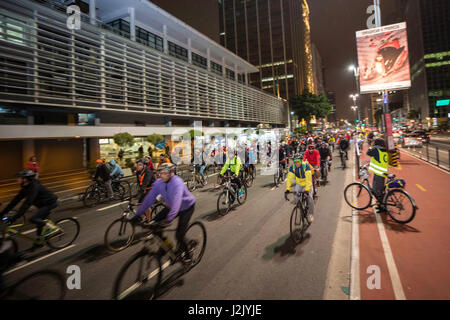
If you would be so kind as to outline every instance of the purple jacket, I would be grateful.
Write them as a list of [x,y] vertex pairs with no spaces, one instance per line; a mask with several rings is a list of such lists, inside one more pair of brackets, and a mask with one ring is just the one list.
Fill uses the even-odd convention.
[[154,183],[152,188],[145,198],[142,204],[139,208],[136,214],[139,216],[145,213],[156,201],[156,197],[160,194],[170,210],[166,218],[169,222],[175,219],[179,212],[187,209],[195,204],[195,198],[189,191],[184,183],[183,179],[175,175],[170,179],[168,183],[164,183],[160,178]]

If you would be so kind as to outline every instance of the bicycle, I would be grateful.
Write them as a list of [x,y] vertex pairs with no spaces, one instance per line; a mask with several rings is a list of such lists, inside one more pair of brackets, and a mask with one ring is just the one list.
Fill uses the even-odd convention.
[[[161,284],[163,267],[161,261],[162,257],[168,255],[171,266],[181,261],[185,269],[185,273],[189,271],[201,261],[206,247],[207,236],[205,227],[201,222],[197,221],[189,225],[185,234],[185,241],[191,257],[190,261],[187,261],[185,253],[177,254],[171,242],[168,238],[164,239],[163,235],[158,235],[156,231],[162,232],[164,230],[159,227],[154,225],[150,225],[142,226],[149,229],[149,233],[143,241],[144,245],[142,249],[128,260],[121,268],[114,284],[113,291],[113,299],[121,300],[126,298],[136,291],[140,287],[144,286],[153,288],[152,300],[158,297],[158,290]],[[173,232],[177,229],[167,229],[165,231]],[[197,256],[194,252],[198,252]]]
[[[416,212],[418,208],[413,198],[404,189],[406,182],[402,179],[396,179],[396,174],[385,174],[388,180],[385,184],[385,189],[382,195],[377,199],[392,219],[398,223],[403,224],[408,223],[414,219]],[[369,180],[370,175],[367,169],[369,164],[365,164],[359,168],[359,172],[362,182],[355,182],[348,185],[344,190],[344,196],[345,200],[349,206],[357,210],[363,210],[369,207],[372,207],[372,200],[374,196],[374,192]],[[407,208],[411,207],[410,214],[403,215],[401,212]],[[356,195],[356,203],[351,200],[353,193]],[[402,201],[406,199],[410,200],[404,204]],[[394,210],[398,208],[398,212]],[[404,218],[400,218],[400,216],[404,216]]]
[[42,271],[33,272],[17,282],[9,286],[6,286],[0,293],[0,300],[60,300],[64,299],[66,292],[66,283],[64,278],[59,272],[52,270],[40,270]]
[[322,181],[325,186],[328,181],[327,179],[328,173],[328,167],[330,166],[329,163],[328,159],[323,160],[322,158],[321,161],[320,166]]
[[341,167],[338,167],[343,169],[343,170],[347,168],[346,164],[346,160],[344,156],[345,154],[345,152],[340,149],[339,150],[339,154],[341,161]]
[[[136,214],[135,207],[141,204],[135,204],[131,202],[130,198],[126,209],[123,212],[121,217],[113,221],[108,227],[105,232],[104,238],[104,242],[107,249],[112,252],[118,252],[123,250],[129,247],[133,241],[136,234],[135,225],[129,222],[128,217],[130,213]],[[150,211],[150,215],[146,217],[148,222],[152,220],[156,215],[166,207],[164,203],[160,202],[156,202],[152,207]]]
[[274,175],[274,185],[277,186],[283,182],[285,180],[286,176],[286,170],[280,163],[277,171]]
[[200,169],[197,169],[196,166],[192,166],[194,167],[192,174],[192,177],[186,181],[189,191],[193,192],[197,187],[199,185],[202,187],[206,185],[206,176],[204,182],[199,172]]
[[12,241],[12,245],[15,253],[18,253],[18,246],[14,237],[18,236],[29,241],[33,242],[33,244],[38,246],[44,243],[53,249],[61,249],[67,247],[73,243],[79,235],[80,229],[79,222],[73,218],[64,218],[53,222],[49,219],[43,220],[58,227],[58,231],[46,237],[33,238],[33,237],[18,229],[22,229],[26,226],[31,225],[31,223],[27,224],[22,224],[22,223],[11,225],[4,223],[7,219],[6,217],[2,218],[1,235],[0,239]]
[[[83,198],[83,202],[86,207],[90,208],[98,204],[103,200],[108,199],[108,194],[106,186],[104,184],[94,180],[94,184],[93,184],[86,188]],[[111,184],[113,192],[113,196],[114,200],[123,200],[126,192],[126,188],[122,185],[122,181],[118,180],[113,180]],[[131,185],[130,188],[131,191]]]
[[[232,177],[228,174],[223,176],[224,182],[224,187],[217,200],[217,210],[218,214],[222,216],[227,214],[230,210],[236,198],[239,205],[244,204],[246,200],[247,196],[247,187],[244,180],[241,186],[243,190],[242,195],[238,196],[237,184],[231,182]],[[227,173],[229,173],[231,169],[227,169]]]
[[[290,221],[290,235],[293,241],[298,245],[303,239],[305,232],[311,224],[307,219],[309,208],[307,199],[309,195],[308,196],[308,192],[289,192],[297,194],[298,200],[291,214]],[[286,200],[289,201],[289,200],[286,195]]]
[[250,165],[244,165],[243,168],[243,178],[248,188],[249,188],[253,185],[254,177],[255,179],[251,163]]

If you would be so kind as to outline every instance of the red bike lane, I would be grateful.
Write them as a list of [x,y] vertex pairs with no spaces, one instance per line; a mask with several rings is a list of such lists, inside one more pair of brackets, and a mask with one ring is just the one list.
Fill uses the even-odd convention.
[[[399,168],[390,167],[389,172],[406,181],[406,190],[414,199],[419,208],[413,221],[404,225],[397,223],[385,214],[379,214],[381,225],[377,225],[376,215],[371,207],[365,210],[359,211],[358,221],[359,233],[360,283],[361,299],[422,299],[450,299],[450,278],[449,274],[450,266],[450,200],[449,196],[450,182],[450,174],[402,152]],[[364,152],[361,158],[361,163],[368,162],[369,158]],[[375,270],[379,270],[380,286],[376,286],[376,280],[377,275]]]

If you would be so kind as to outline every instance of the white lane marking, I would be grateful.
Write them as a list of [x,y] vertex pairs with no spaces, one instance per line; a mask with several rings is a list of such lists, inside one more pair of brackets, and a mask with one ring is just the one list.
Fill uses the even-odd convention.
[[32,261],[26,264],[19,266],[4,273],[4,275],[6,275],[18,270],[19,270],[37,262],[47,258],[54,255],[58,253],[60,253],[76,246],[77,245],[73,244],[65,248],[59,250],[47,255],[40,258]]
[[121,202],[105,207],[95,210],[97,211],[101,211],[106,210],[110,208],[116,207],[117,206],[128,202],[129,201],[125,201]]
[[[118,298],[120,300],[126,297],[127,296],[136,289],[142,285],[142,282],[140,281],[135,283],[121,293]],[[160,269],[156,269],[152,272],[151,272],[147,278],[147,280],[149,280],[153,277],[158,274],[159,270]],[[162,265],[161,271],[162,271],[168,267],[169,265],[170,267],[170,261],[167,261],[166,263]]]
[[406,300],[406,298],[402,286],[399,274],[394,259],[390,246],[380,214],[374,210],[376,218],[378,229],[380,236],[384,253],[388,268],[388,270],[393,288],[396,301],[397,300]]
[[[352,236],[351,259],[351,267],[350,274],[351,272],[350,285],[350,300],[361,300],[360,275],[359,237],[359,228],[358,223],[359,215],[358,211],[352,208]],[[353,158],[353,180],[356,181],[355,170],[355,162]],[[352,196],[355,203],[357,202],[355,191],[353,188],[353,192]]]

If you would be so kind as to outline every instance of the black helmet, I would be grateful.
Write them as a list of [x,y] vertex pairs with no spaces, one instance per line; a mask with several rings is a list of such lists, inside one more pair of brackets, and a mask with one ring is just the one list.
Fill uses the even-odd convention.
[[30,179],[33,179],[36,175],[36,173],[31,170],[23,170],[21,171],[14,176],[19,177]]

